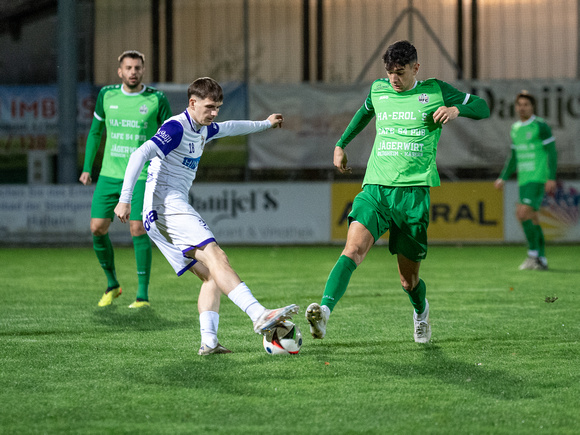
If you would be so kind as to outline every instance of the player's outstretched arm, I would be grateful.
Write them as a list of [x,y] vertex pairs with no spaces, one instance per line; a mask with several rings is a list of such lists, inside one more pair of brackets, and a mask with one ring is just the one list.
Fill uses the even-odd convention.
[[272,114],[267,118],[270,123],[272,124],[272,128],[276,128],[278,127],[282,128],[283,121],[283,116],[280,114]]

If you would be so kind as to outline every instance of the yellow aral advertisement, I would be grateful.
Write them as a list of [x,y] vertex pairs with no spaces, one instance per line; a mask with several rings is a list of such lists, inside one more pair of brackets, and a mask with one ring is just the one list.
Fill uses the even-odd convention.
[[[439,187],[431,188],[431,200],[430,223],[428,231],[429,241],[467,242],[472,241],[503,241],[503,199],[502,192],[495,189],[492,182],[445,182]],[[347,232],[347,216],[351,209],[354,198],[361,190],[361,183],[337,183],[332,185],[331,236],[332,241],[345,241]],[[388,239],[387,233],[382,239]]]
[[493,181],[488,182],[447,182],[438,187],[431,189],[431,212],[428,233],[429,240],[434,241],[503,241],[503,193],[493,187]]

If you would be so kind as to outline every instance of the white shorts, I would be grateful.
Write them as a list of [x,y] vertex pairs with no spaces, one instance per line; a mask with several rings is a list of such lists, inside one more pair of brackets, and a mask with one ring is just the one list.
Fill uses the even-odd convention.
[[143,224],[150,238],[160,250],[179,276],[183,274],[198,261],[186,256],[187,253],[215,241],[214,235],[200,215],[188,204],[181,203],[175,207],[159,206],[145,208],[143,214]]

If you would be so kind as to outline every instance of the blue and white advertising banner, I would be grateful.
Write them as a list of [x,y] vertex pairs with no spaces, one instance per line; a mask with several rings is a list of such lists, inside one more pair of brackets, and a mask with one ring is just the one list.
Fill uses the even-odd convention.
[[[90,212],[94,186],[85,186],[80,185],[0,185],[0,242],[12,244],[92,244],[92,237],[90,231]],[[111,238],[116,242],[125,243],[131,243],[131,238],[128,226],[122,224],[116,219],[110,227]]]
[[[228,244],[296,244],[327,243],[330,239],[330,183],[219,183],[213,184],[195,183],[189,194],[191,202],[213,231],[219,243]],[[91,244],[92,240],[89,227],[91,203],[94,187],[80,185],[42,185],[38,186],[16,185],[0,185],[0,243],[17,244]],[[115,220],[109,229],[113,243],[131,243],[128,225]]]
[[199,183],[195,183],[190,191],[190,202],[205,220],[214,233],[218,242],[234,244],[296,244],[327,243],[330,238],[330,183],[301,183]]

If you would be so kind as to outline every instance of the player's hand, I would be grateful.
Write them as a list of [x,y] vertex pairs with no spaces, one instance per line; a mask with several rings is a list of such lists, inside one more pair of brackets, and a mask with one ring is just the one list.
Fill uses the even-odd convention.
[[132,204],[119,202],[115,208],[114,211],[115,214],[119,219],[123,224],[129,220],[131,209],[131,205]]
[[547,194],[551,194],[555,193],[557,186],[557,184],[555,180],[548,180],[545,184],[545,191]]
[[494,182],[494,187],[499,190],[502,190],[505,183],[503,179],[499,178]]
[[79,181],[84,185],[89,185],[92,183],[92,179],[90,173],[88,172],[82,172],[80,176]]
[[433,115],[433,119],[435,123],[440,123],[445,124],[455,119],[459,116],[459,109],[454,106],[450,107],[442,106],[435,111]]
[[272,114],[267,118],[270,123],[272,124],[272,128],[276,128],[278,127],[282,128],[282,125],[284,120],[282,115],[280,114]]
[[348,173],[352,173],[352,169],[346,165],[348,161],[346,153],[340,146],[336,146],[334,152],[333,164],[342,174]]

